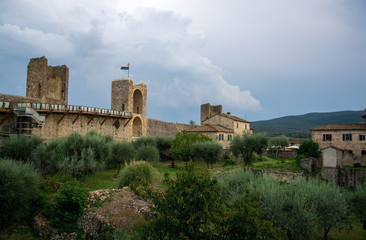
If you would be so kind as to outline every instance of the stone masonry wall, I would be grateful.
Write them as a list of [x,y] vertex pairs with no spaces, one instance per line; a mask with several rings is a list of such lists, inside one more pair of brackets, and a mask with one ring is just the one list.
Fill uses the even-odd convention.
[[147,121],[147,126],[148,124],[147,131],[147,135],[150,136],[169,136],[174,137],[179,131],[192,129],[195,127],[193,126],[188,124],[174,123],[166,122],[158,120],[148,118]]
[[358,184],[365,183],[366,181],[366,170],[362,169],[354,169],[332,168],[322,168],[322,170],[321,175],[323,180],[330,181],[335,183],[340,186],[347,187],[354,187]]
[[[131,120],[124,128],[124,124],[129,120],[127,119],[120,119],[119,121],[120,125],[118,129],[113,125],[116,119],[114,118],[110,118],[105,121],[101,127],[101,123],[105,120],[105,117],[95,116],[93,120],[88,124],[93,115],[80,115],[73,125],[73,122],[77,116],[76,114],[69,114],[64,117],[58,125],[58,121],[62,118],[63,114],[52,113],[47,116],[45,123],[41,128],[33,128],[31,133],[39,136],[47,142],[53,139],[63,137],[68,135],[73,132],[78,132],[82,134],[85,134],[91,131],[96,132],[100,134],[112,136],[115,140],[132,140],[132,125]],[[44,116],[46,114],[41,114]]]

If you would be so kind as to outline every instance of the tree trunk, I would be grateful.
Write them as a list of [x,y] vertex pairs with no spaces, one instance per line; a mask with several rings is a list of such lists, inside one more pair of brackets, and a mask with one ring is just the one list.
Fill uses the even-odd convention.
[[362,220],[363,225],[363,229],[366,230],[366,220]]
[[329,234],[330,228],[330,227],[326,228],[325,227],[324,232],[323,239],[325,240],[329,239],[327,237],[328,232]]

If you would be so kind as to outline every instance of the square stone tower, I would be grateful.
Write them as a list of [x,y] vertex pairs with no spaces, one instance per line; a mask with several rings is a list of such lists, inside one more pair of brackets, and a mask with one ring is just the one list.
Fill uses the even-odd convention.
[[38,100],[43,103],[48,103],[63,104],[67,105],[68,101],[68,92],[69,70],[66,65],[58,66],[48,66],[47,60],[44,56],[40,58],[32,58],[28,64],[27,75],[27,80],[26,97],[34,98]]
[[138,137],[146,135],[147,125],[146,111],[147,95],[147,88],[146,84],[142,83],[138,84],[134,84],[131,79],[120,79],[112,81],[111,106],[111,110],[116,110],[120,111],[131,112],[133,116],[132,123],[132,137]]
[[203,120],[204,121],[211,117],[215,115],[223,113],[222,112],[222,105],[211,105],[210,103],[206,103],[201,105],[201,125],[203,124]]

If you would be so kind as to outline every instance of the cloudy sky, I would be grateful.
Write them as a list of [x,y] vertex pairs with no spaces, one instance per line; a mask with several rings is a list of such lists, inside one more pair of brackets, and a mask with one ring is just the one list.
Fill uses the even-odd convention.
[[136,83],[145,82],[148,86],[148,117],[166,121],[188,123],[190,119],[199,122],[200,105],[204,103],[222,104],[224,111],[251,121],[262,120],[289,115],[296,115],[312,112],[325,112],[347,110],[363,110],[366,106],[366,0],[218,0],[111,0],[107,1],[97,0],[0,0],[0,93],[26,96],[26,69],[30,58],[47,56],[49,65],[66,65],[70,68],[69,91],[69,104],[110,108],[111,80],[128,77],[126,73],[120,70],[120,66],[130,63],[130,78]]

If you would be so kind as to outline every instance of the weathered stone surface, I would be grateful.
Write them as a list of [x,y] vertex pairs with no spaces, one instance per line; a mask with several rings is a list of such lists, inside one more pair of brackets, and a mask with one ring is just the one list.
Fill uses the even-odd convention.
[[366,170],[362,169],[354,169],[332,168],[322,168],[322,170],[321,175],[323,180],[334,182],[336,184],[340,186],[347,187],[354,187],[358,184],[365,183],[366,181]]
[[305,159],[301,159],[300,162],[300,167],[306,169],[310,172],[315,172],[315,159],[313,158],[307,158]]
[[194,128],[194,126],[188,124],[174,123],[166,122],[158,120],[152,119],[147,119],[147,135],[152,136],[169,136],[173,137],[180,131],[185,130],[189,130]]

